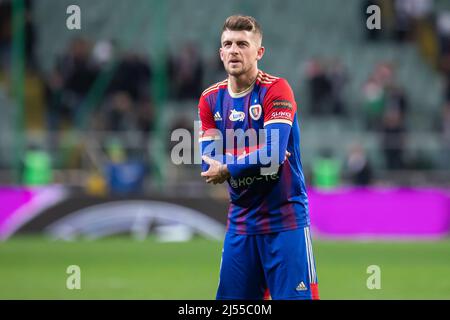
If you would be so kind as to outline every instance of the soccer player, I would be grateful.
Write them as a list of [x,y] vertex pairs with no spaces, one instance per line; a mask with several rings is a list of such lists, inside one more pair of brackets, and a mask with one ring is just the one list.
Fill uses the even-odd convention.
[[[199,101],[199,117],[201,122],[200,139],[202,154],[202,175],[211,184],[227,182],[230,195],[230,206],[221,264],[217,299],[262,299],[268,288],[272,299],[318,299],[318,285],[311,239],[307,195],[300,157],[300,131],[297,119],[297,107],[292,90],[285,79],[270,75],[258,69],[258,62],[263,57],[265,49],[262,45],[262,31],[256,20],[249,16],[234,15],[227,18],[222,29],[220,56],[228,75],[227,79],[210,87],[203,92]],[[253,139],[249,131],[262,129],[265,134]]]

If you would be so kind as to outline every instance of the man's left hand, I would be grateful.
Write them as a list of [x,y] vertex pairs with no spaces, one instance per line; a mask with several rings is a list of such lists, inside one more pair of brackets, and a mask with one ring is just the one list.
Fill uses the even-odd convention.
[[218,161],[208,157],[209,156],[202,156],[203,161],[209,165],[209,169],[205,172],[202,172],[201,175],[202,177],[206,177],[206,183],[220,184],[224,182],[229,178],[230,178],[230,174],[228,171],[227,166]]

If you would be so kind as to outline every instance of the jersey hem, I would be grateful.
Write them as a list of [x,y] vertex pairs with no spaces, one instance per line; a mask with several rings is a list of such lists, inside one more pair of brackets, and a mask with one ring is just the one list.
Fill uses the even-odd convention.
[[306,294],[304,295],[291,296],[285,297],[278,297],[274,298],[272,297],[273,300],[314,300],[314,296],[313,298],[310,294]]
[[219,296],[215,298],[217,299],[215,300],[263,300],[263,296],[259,297],[251,298],[233,297]]
[[251,231],[239,232],[237,229],[233,228],[234,229],[229,228],[225,231],[228,233],[242,235],[259,235],[266,234],[277,233],[285,231],[290,231],[303,228],[310,226],[310,223],[304,223],[302,224],[298,224],[294,226],[284,227],[272,229],[268,231]]

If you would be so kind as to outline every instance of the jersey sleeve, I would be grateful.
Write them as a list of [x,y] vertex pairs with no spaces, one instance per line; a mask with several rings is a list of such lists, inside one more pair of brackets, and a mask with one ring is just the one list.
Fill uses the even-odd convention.
[[[199,118],[200,122],[199,143],[202,156],[205,155],[216,160],[221,161],[223,164],[225,160],[223,154],[222,140],[222,136],[220,132],[216,127],[213,115],[210,106],[204,97],[205,96],[201,96],[199,101],[198,110]],[[209,165],[202,160],[202,171],[208,171]]]
[[281,78],[275,82],[272,86],[270,86],[265,96],[263,101],[264,119],[264,126],[274,123],[283,123],[288,124],[292,126],[292,124],[297,108],[293,92],[290,86],[286,80]]
[[199,119],[200,123],[199,142],[218,140],[220,138],[218,135],[218,131],[216,127],[213,115],[210,107],[204,96],[201,96],[199,101],[198,110]]

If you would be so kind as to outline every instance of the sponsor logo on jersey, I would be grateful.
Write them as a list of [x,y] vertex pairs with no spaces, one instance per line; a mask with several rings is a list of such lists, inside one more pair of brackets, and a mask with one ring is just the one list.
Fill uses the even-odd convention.
[[291,112],[287,111],[276,111],[271,113],[271,119],[282,119],[291,120]]
[[273,173],[275,174],[267,175],[261,175],[257,176],[245,177],[237,179],[231,177],[230,180],[230,184],[232,188],[244,187],[248,187],[254,183],[258,181],[261,182],[265,182],[274,181],[278,179],[279,179],[279,177],[278,173]]
[[223,120],[221,116],[219,111],[217,111],[214,115],[214,121],[221,121]]
[[237,121],[244,121],[245,117],[245,113],[241,111],[237,111],[234,109],[232,109],[230,114],[229,116],[229,120],[234,122]]
[[292,105],[290,101],[286,100],[274,100],[272,104],[272,108],[281,109],[285,109],[292,110]]
[[258,104],[250,106],[249,110],[250,116],[252,119],[256,121],[259,120],[262,114],[262,108],[260,104]]

